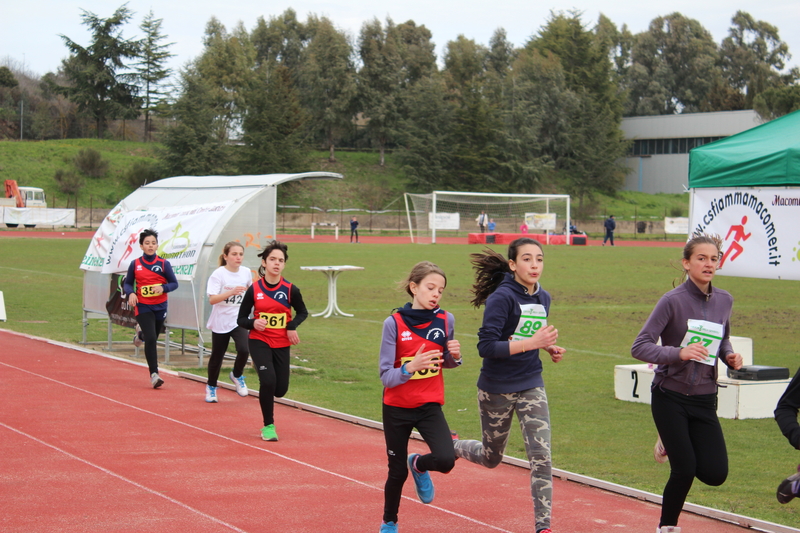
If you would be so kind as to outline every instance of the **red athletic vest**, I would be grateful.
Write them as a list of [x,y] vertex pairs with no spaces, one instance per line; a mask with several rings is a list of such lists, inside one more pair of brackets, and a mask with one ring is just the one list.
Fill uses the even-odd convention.
[[165,263],[165,259],[156,256],[152,263],[148,263],[143,256],[134,260],[134,275],[137,298],[139,304],[154,305],[167,301],[167,294],[152,295],[151,290],[151,286],[167,284],[167,280],[164,275]]
[[[399,313],[393,314],[397,327],[396,353],[394,367],[399,368],[404,362],[413,358],[424,342],[426,351],[439,348],[443,351],[446,346],[448,334],[447,328],[446,311],[440,310],[431,322],[417,327],[408,326]],[[424,370],[416,372],[406,383],[392,388],[384,388],[383,402],[387,405],[406,408],[415,408],[430,402],[444,405],[444,388],[442,372],[442,367],[436,370]]]
[[290,346],[286,327],[292,318],[290,299],[292,284],[281,277],[280,281],[274,288],[270,289],[262,277],[253,286],[254,308],[252,316],[256,319],[264,317],[267,321],[266,329],[262,332],[255,329],[250,331],[250,338],[263,341],[273,348],[279,348]]

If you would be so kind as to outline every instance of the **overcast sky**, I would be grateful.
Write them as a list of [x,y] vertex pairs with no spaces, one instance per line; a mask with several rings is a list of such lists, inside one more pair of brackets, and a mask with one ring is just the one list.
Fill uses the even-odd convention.
[[[156,3],[145,0],[129,0],[128,7],[135,12],[133,22],[124,29],[123,36],[130,38],[142,35],[138,27],[143,17],[152,9],[156,18],[163,19],[162,31],[174,45],[170,49],[176,56],[169,65],[176,70],[200,54],[205,25],[213,15],[230,30],[240,21],[251,31],[260,15],[267,20],[291,7],[303,22],[309,13],[327,17],[338,27],[356,38],[363,23],[374,18],[385,21],[388,16],[397,24],[411,19],[431,30],[439,59],[447,42],[461,34],[485,46],[497,28],[504,28],[511,43],[520,47],[543,26],[552,11],[581,10],[585,24],[593,24],[602,12],[620,28],[625,23],[633,33],[644,31],[653,18],[676,11],[697,20],[710,32],[717,44],[727,35],[731,19],[737,10],[744,10],[755,18],[776,25],[793,56],[788,66],[800,66],[800,0],[676,0],[660,3],[637,0],[551,0],[547,2],[512,0],[492,1],[460,0],[408,0],[385,7],[362,0],[304,0],[267,2],[251,0],[228,2],[201,0],[168,0]],[[82,45],[88,45],[90,35],[80,18],[82,8],[104,18],[109,16],[122,4],[103,0],[3,0],[0,11],[3,28],[0,32],[0,64],[11,62],[17,66],[24,64],[26,71],[41,75],[56,70],[67,52],[59,33]]]

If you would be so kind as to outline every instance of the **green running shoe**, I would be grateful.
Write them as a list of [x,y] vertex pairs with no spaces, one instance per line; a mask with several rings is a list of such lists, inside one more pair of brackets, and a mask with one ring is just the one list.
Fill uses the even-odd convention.
[[278,437],[275,428],[274,424],[269,425],[262,428],[261,433],[262,440],[267,441],[278,441]]

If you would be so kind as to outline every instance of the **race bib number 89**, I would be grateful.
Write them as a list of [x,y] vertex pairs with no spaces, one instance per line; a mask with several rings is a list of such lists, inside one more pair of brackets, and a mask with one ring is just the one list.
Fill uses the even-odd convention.
[[287,325],[285,313],[260,313],[259,318],[266,320],[266,329],[284,329]]
[[[412,380],[419,379],[425,379],[434,377],[439,374],[440,368],[437,363],[437,368],[433,369],[424,369],[417,371],[413,373],[410,379]],[[405,363],[410,362],[415,357],[401,357],[401,365]],[[432,359],[435,362],[440,360],[438,359]]]
[[680,346],[682,349],[690,344],[701,343],[708,349],[708,359],[704,361],[696,361],[701,363],[713,366],[716,362],[724,331],[724,325],[701,320],[689,319],[687,322],[687,331],[683,340]]
[[547,314],[544,306],[537,304],[520,305],[521,311],[521,315],[517,326],[510,340],[516,341],[526,339],[531,337],[541,328],[547,326]]

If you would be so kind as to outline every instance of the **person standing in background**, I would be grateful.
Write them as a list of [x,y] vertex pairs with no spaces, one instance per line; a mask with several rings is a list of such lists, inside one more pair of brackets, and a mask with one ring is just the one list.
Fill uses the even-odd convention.
[[485,233],[486,226],[488,217],[483,209],[480,214],[476,219],[477,225],[479,226],[480,230],[481,233]]
[[603,247],[605,244],[610,238],[611,246],[614,246],[614,232],[616,225],[614,215],[610,215],[608,219],[604,221],[605,234],[603,242]]
[[352,216],[350,222],[351,232],[350,239],[350,243],[353,243],[353,239],[355,236],[355,242],[359,244],[358,227],[359,223],[356,216]]
[[494,232],[496,228],[496,224],[493,219],[490,219],[488,225],[488,231],[490,232]]

